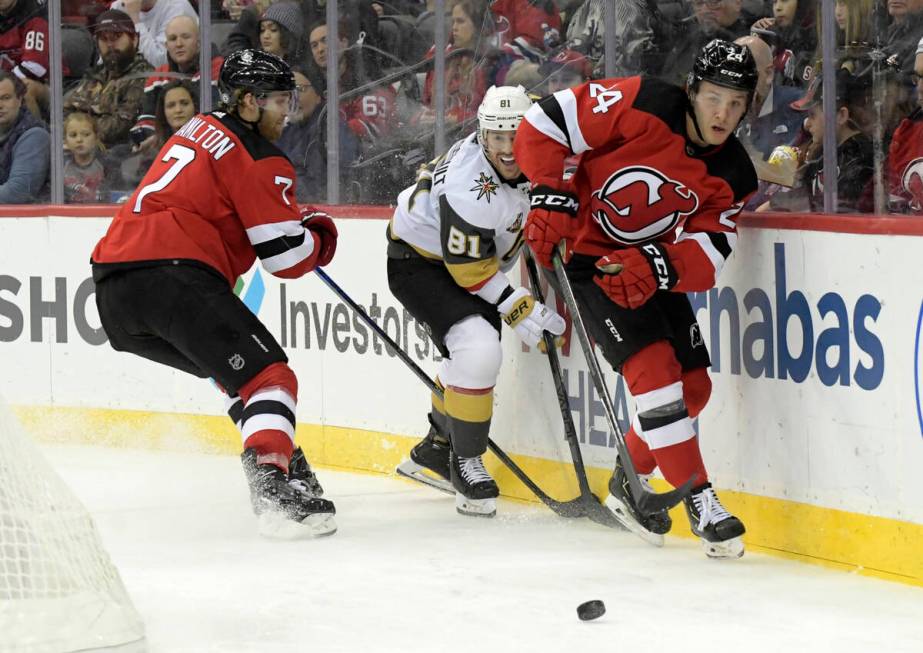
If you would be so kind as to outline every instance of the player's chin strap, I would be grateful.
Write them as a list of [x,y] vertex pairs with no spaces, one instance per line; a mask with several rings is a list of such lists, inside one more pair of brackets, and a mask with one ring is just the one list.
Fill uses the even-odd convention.
[[690,95],[687,93],[686,97],[687,101],[687,105],[686,110],[690,117],[692,121],[697,135],[700,141],[708,144],[700,129]]

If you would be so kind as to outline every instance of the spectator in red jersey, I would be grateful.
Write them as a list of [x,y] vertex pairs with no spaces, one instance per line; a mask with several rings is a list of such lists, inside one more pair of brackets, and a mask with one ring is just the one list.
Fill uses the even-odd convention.
[[101,15],[95,27],[97,45],[102,61],[85,75],[83,81],[64,98],[64,112],[81,111],[92,114],[97,122],[100,140],[107,147],[127,142],[130,130],[140,112],[146,80],[151,67],[138,50],[138,35],[130,18],[123,11],[109,10]]
[[[141,112],[131,131],[132,142],[143,143],[154,136],[154,115],[164,88],[170,82],[179,79],[186,79],[197,86],[200,78],[199,69],[200,42],[198,24],[195,18],[183,15],[172,19],[168,24],[166,30],[166,40],[168,56],[168,62],[156,69],[145,85]],[[212,57],[211,74],[213,94],[212,99],[213,105],[217,104],[217,79],[223,59],[218,56]]]
[[[451,36],[446,51],[446,122],[450,127],[474,118],[487,88],[498,83],[506,71],[503,54],[494,46],[493,21],[485,5],[472,0],[453,0],[449,3],[451,14]],[[424,108],[415,119],[425,125],[431,125],[436,121],[432,106],[435,76],[431,70],[426,77],[423,93]],[[436,51],[432,48],[426,57],[433,59]]]
[[170,20],[181,15],[197,17],[195,10],[188,0],[116,0],[112,3],[111,8],[123,11],[132,19],[139,36],[139,50],[150,64],[154,66],[160,66],[167,63],[167,55],[165,29]]
[[914,72],[912,76],[916,89],[917,106],[908,117],[900,123],[891,140],[888,157],[889,205],[892,212],[923,215],[923,38],[918,43],[915,55]]
[[50,159],[50,139],[46,126],[25,107],[24,98],[26,91],[24,83],[12,73],[0,70],[0,204],[23,204],[37,201],[45,195]]
[[41,115],[40,107],[47,108],[48,52],[48,34],[47,7],[36,0],[0,0],[0,66],[3,70],[11,72],[24,82],[26,88],[25,103],[37,118]]
[[[373,60],[363,57],[361,49],[349,46],[349,26],[341,21],[338,25],[339,43],[339,95],[349,94],[340,102],[340,110],[345,116],[350,129],[362,143],[368,146],[391,132],[396,121],[394,114],[396,93],[392,87],[387,85],[377,85],[361,93],[350,94],[354,90],[378,78],[378,69]],[[309,32],[309,44],[312,60],[308,67],[325,79],[328,56],[331,46],[327,40],[327,22],[321,22],[314,25]]]
[[495,16],[509,25],[506,29],[502,29],[504,46],[517,57],[540,63],[548,51],[554,48],[560,43],[562,25],[558,8],[554,0],[495,0],[491,5],[491,10]]

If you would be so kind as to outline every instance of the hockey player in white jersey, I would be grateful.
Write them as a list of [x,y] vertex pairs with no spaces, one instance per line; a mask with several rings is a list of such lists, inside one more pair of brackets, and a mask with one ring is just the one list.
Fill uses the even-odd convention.
[[[542,346],[543,329],[560,336],[566,327],[563,318],[552,309],[536,301],[525,287],[514,287],[505,273],[514,266],[523,242],[522,228],[529,209],[529,184],[512,156],[515,131],[532,102],[521,87],[490,87],[478,111],[478,129],[421,170],[416,184],[401,192],[388,231],[388,274],[390,290],[415,318],[426,324],[444,359],[437,380],[445,399],[432,395],[431,429],[397,471],[455,494],[458,513],[491,517],[496,511],[497,484],[484,467],[481,457],[486,451],[493,404],[493,391],[503,358],[500,343],[501,320],[507,323],[529,347]],[[439,477],[424,475],[425,468]]]

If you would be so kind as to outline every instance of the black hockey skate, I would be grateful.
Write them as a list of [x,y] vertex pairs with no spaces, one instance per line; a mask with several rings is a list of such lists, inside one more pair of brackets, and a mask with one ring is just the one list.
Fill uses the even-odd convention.
[[428,434],[410,451],[410,459],[403,462],[396,468],[396,472],[403,476],[447,493],[454,494],[455,490],[450,481],[449,459],[450,445],[447,437],[441,433],[429,415],[431,425]]
[[464,515],[483,517],[493,517],[496,513],[496,499],[499,495],[499,490],[497,484],[484,467],[481,456],[467,458],[457,457],[453,451],[450,455],[450,473],[452,484],[455,489],[456,505],[457,512]]
[[323,496],[324,491],[316,476],[310,466],[301,447],[296,447],[290,460],[289,467],[289,481],[291,485],[299,484],[303,487],[304,491],[310,495],[318,498]]
[[[672,526],[672,520],[667,509],[650,516],[644,516],[638,510],[635,502],[632,497],[627,476],[619,458],[617,458],[613,474],[609,481],[609,495],[605,501],[606,505],[620,523],[628,530],[638,535],[647,542],[656,546],[664,546],[664,534],[668,533]],[[642,485],[649,489],[649,475],[638,475]]]
[[257,454],[253,448],[244,451],[241,458],[250,489],[251,503],[258,520],[260,534],[271,538],[292,539],[333,534],[336,530],[334,503],[313,494],[307,489],[308,485],[303,479],[291,478],[273,464],[256,464]]
[[693,489],[684,501],[692,532],[701,538],[706,555],[713,558],[740,558],[744,553],[744,547],[741,537],[745,532],[745,527],[739,519],[727,512],[718,499],[710,483],[706,483]]

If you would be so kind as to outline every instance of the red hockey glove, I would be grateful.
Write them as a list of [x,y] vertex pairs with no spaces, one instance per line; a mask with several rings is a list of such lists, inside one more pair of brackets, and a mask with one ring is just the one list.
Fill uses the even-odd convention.
[[[552,268],[552,253],[560,241],[570,235],[575,226],[575,219],[579,206],[579,201],[575,195],[566,191],[560,191],[544,185],[539,185],[531,190],[531,209],[527,219],[525,230],[525,238],[539,263],[547,268]],[[564,259],[569,259],[569,252],[565,252]]]
[[597,261],[596,266],[603,274],[594,277],[594,282],[603,289],[607,296],[620,306],[631,309],[639,308],[653,296],[657,290],[670,290],[678,281],[676,272],[669,258],[666,245],[658,243],[648,243],[642,246],[617,250]]
[[334,256],[337,244],[338,232],[333,219],[326,213],[306,206],[301,212],[303,227],[317,237],[317,244],[318,249],[316,267],[323,267],[329,264]]

